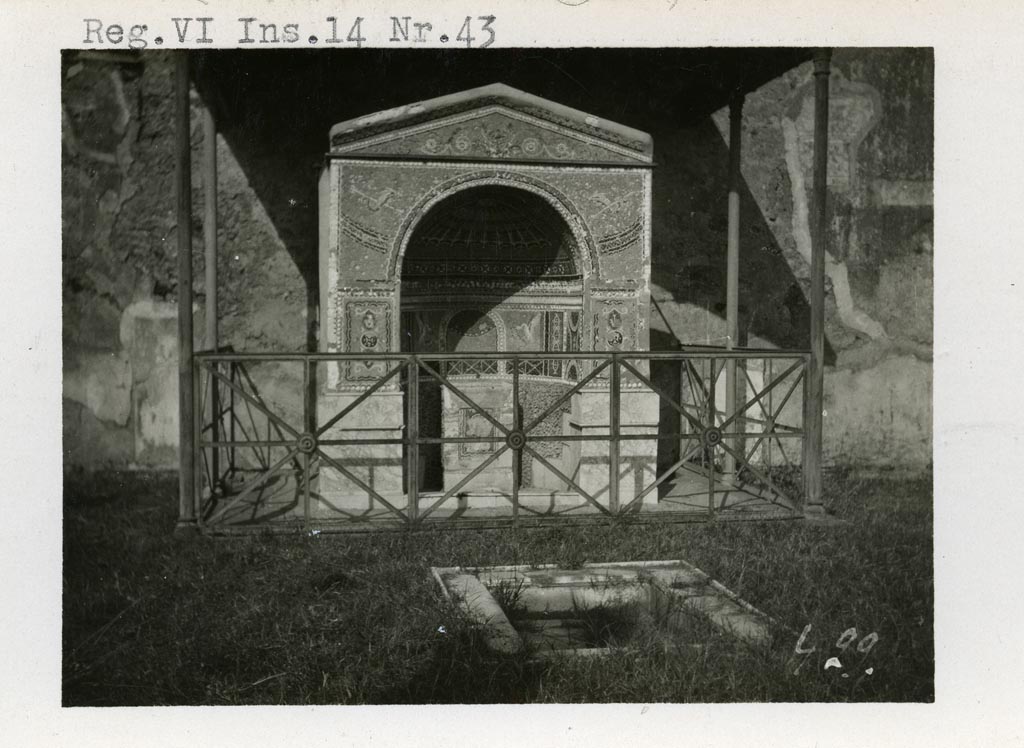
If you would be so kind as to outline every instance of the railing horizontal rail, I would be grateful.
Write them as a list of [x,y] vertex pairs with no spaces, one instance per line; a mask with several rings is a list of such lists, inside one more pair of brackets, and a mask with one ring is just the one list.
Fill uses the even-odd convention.
[[[620,434],[613,436],[607,434],[581,435],[577,434],[529,435],[525,437],[528,442],[556,443],[561,442],[608,442],[613,438],[620,441],[670,440],[701,437],[703,433],[674,432],[666,434]],[[507,437],[419,437],[414,440],[419,444],[494,444],[507,442]],[[410,444],[412,439],[390,439],[354,438],[321,440],[316,443],[321,446],[361,446]],[[248,447],[293,447],[296,440],[276,441],[204,441],[197,443],[201,447],[207,448]],[[756,437],[789,438],[802,438],[804,434],[803,430],[782,432],[734,431],[721,431],[721,438],[752,438]]]
[[610,358],[625,360],[660,360],[709,359],[807,359],[810,355],[808,351],[780,349],[706,348],[688,348],[677,351],[620,351],[596,352],[574,351],[553,352],[549,351],[417,353],[388,353],[296,352],[292,353],[260,352],[247,353],[206,351],[195,354],[194,358],[199,361],[216,362],[356,361],[403,361],[418,360],[424,362],[478,360],[502,360],[509,361],[535,359],[558,361],[563,360],[604,361]]
[[210,440],[201,440],[197,442],[198,446],[203,447],[214,447],[221,448],[234,447],[238,448],[255,447],[293,447],[295,444],[295,439],[290,440],[220,440],[216,441]]

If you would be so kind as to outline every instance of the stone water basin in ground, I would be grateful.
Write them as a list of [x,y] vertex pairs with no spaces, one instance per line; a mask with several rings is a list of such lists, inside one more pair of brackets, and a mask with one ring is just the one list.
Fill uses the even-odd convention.
[[448,567],[431,569],[446,596],[461,603],[471,617],[483,626],[484,638],[490,648],[506,654],[524,651],[537,658],[565,655],[598,655],[610,653],[614,647],[628,647],[640,636],[653,633],[666,644],[700,646],[699,642],[687,641],[695,614],[721,630],[754,646],[767,646],[771,641],[770,618],[689,563],[679,560],[658,561],[591,563],[573,570],[554,566],[501,566],[477,568]]

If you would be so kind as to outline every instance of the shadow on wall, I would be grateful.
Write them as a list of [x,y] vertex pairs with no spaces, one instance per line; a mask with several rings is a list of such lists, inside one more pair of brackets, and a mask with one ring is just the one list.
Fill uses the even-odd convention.
[[[729,147],[709,117],[694,125],[656,139],[659,166],[654,175],[654,243],[652,263],[652,349],[671,349],[680,344],[726,345],[727,208]],[[770,225],[779,218],[765,216],[744,180],[740,192],[739,295],[739,346],[793,348],[806,348],[809,343],[810,312],[802,282],[796,276]],[[835,352],[826,340],[826,365],[834,364]]]

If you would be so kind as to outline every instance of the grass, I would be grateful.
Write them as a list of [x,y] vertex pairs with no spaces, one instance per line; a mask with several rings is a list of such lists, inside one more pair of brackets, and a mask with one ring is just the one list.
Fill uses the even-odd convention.
[[574,618],[582,623],[584,630],[585,646],[596,647],[607,647],[632,646],[637,640],[637,631],[641,618],[637,605],[618,603],[620,604],[601,604],[590,606],[574,605]]
[[[860,478],[850,473],[829,474],[825,488],[831,510],[850,524],[832,527],[796,522],[443,531],[350,536],[255,536],[233,539],[175,536],[176,475],[107,473],[65,479],[63,602],[63,701],[64,705],[496,703],[557,702],[932,701],[934,690],[931,479]],[[501,657],[485,649],[478,629],[440,595],[428,567],[553,563],[576,568],[585,561],[687,559],[779,621],[772,648],[755,651],[694,617],[691,633],[676,646],[660,638],[604,657],[531,664],[525,656]],[[854,643],[842,650],[835,643],[855,627]],[[799,633],[811,626],[802,646],[810,654],[794,654]],[[843,661],[843,669],[823,667],[832,655]]]

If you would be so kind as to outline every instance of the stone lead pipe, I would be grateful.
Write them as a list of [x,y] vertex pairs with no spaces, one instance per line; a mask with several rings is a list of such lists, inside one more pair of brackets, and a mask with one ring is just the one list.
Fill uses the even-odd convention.
[[191,171],[189,58],[187,50],[179,50],[175,57],[175,176],[177,221],[178,291],[179,414],[179,527],[193,526],[195,522],[193,405],[194,395],[193,362],[192,269]]
[[[726,303],[727,331],[727,348],[731,350],[738,344],[739,334],[738,307],[739,242],[741,163],[741,137],[743,94],[736,92],[730,103],[729,172]],[[737,401],[737,359],[729,359],[726,368],[726,396],[725,417],[730,418],[735,414]],[[733,456],[727,452],[723,464],[723,471],[728,476],[733,476],[737,467]],[[733,451],[738,451],[739,443],[733,438],[730,445]]]
[[805,501],[804,514],[819,514],[823,512],[822,467],[824,366],[824,283],[827,234],[827,171],[829,110],[829,85],[831,49],[821,47],[814,54],[815,104],[813,163],[813,207],[810,306],[810,348],[805,393],[805,424],[806,436],[804,458]]

